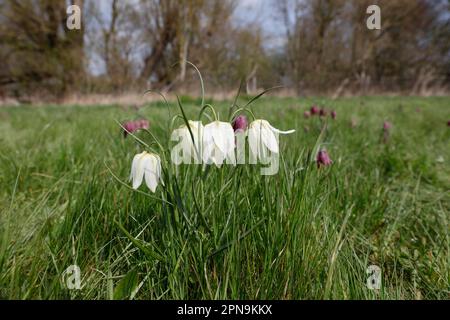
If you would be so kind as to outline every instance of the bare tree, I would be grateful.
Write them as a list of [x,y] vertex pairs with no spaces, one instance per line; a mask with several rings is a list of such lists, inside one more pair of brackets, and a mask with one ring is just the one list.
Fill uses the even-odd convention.
[[338,88],[342,93],[343,85],[356,84],[356,88],[364,92],[370,87],[388,88],[392,90],[412,89],[431,86],[440,65],[448,65],[449,56],[445,44],[437,39],[443,39],[447,27],[444,21],[449,18],[439,19],[448,8],[443,1],[411,0],[383,0],[375,1],[382,9],[382,27],[380,31],[368,30],[365,22],[367,18],[366,9],[373,1],[357,0],[351,1],[311,0],[307,1],[293,0],[282,0],[275,3],[280,16],[285,23],[286,35],[285,54],[289,63],[285,71],[289,78],[300,91],[305,88],[319,90]]
[[67,15],[66,10],[68,4],[76,4],[83,8],[83,0],[71,2],[44,0],[38,1],[22,0],[3,0],[0,16],[2,23],[0,31],[1,46],[6,53],[4,62],[8,67],[7,72],[1,76],[0,83],[13,85],[18,95],[25,90],[32,90],[37,86],[45,88],[52,94],[60,95],[78,85],[84,74],[84,60],[83,39],[84,29],[78,30],[68,30],[66,26]]

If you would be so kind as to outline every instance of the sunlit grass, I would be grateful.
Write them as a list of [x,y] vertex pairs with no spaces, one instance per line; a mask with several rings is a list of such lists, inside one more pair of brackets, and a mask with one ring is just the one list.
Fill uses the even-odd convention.
[[[297,129],[295,134],[281,137],[280,172],[274,176],[260,176],[260,167],[247,165],[211,167],[205,172],[198,166],[181,166],[168,182],[169,194],[160,186],[152,198],[143,187],[136,193],[116,179],[128,182],[132,157],[144,149],[131,136],[124,139],[117,122],[136,117],[135,111],[116,107],[25,107],[0,109],[0,298],[65,298],[104,299],[117,298],[154,299],[218,298],[227,299],[383,299],[448,298],[450,279],[449,232],[450,192],[450,129],[446,125],[450,113],[449,98],[375,98],[369,97],[333,101],[318,99],[307,100],[263,98],[254,103],[253,111],[279,129]],[[318,170],[313,160],[322,125],[318,118],[303,119],[303,111],[313,103],[322,104],[337,111],[337,120],[330,120],[319,141],[328,151],[333,161],[332,166]],[[139,116],[149,118],[151,130],[165,146],[170,134],[167,129],[170,119],[164,103],[156,103],[139,110]],[[81,266],[82,290],[68,290],[60,279],[63,271],[73,263]],[[373,264],[381,266],[383,287],[380,291],[368,290],[366,268]],[[200,101],[191,100],[183,104],[189,119],[198,115]],[[382,126],[385,119],[393,124],[389,144],[382,143]],[[221,117],[225,119],[230,102],[212,102]],[[144,131],[136,135],[148,143],[152,139]],[[174,102],[170,114],[179,112]],[[356,127],[350,125],[353,117]]]

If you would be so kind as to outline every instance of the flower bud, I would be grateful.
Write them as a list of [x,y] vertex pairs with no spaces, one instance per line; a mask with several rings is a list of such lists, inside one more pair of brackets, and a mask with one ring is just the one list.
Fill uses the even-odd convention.
[[331,113],[331,116],[333,120],[335,120],[337,115],[336,111],[334,109]]
[[332,164],[332,161],[329,156],[326,150],[324,149],[323,149],[319,151],[316,158],[316,162],[319,169],[322,166],[328,166]]
[[234,132],[240,131],[242,132],[246,130],[247,128],[248,123],[247,119],[245,115],[238,115],[240,116],[236,117],[232,124]]
[[310,110],[311,114],[311,115],[315,115],[319,113],[319,108],[317,106],[313,105]]

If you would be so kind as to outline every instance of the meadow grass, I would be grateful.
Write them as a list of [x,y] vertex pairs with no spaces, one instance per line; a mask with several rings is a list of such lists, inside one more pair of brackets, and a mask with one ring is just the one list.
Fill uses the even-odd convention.
[[[297,129],[294,134],[280,137],[281,157],[279,174],[272,176],[262,176],[258,165],[211,167],[204,171],[201,166],[185,165],[176,169],[169,163],[164,163],[167,181],[153,196],[143,185],[138,193],[130,189],[128,179],[133,155],[144,150],[131,136],[124,139],[117,122],[136,117],[136,111],[115,106],[103,107],[56,106],[36,107],[7,107],[0,109],[0,298],[9,299],[395,299],[448,299],[450,291],[449,221],[450,217],[450,128],[445,124],[450,118],[450,98],[363,97],[336,100],[280,98],[259,99],[252,107],[257,117],[269,120],[273,126],[282,130]],[[164,103],[153,103],[137,111],[140,116],[150,119],[150,129],[166,147],[168,140],[168,111]],[[329,122],[322,134],[322,122],[317,118],[303,119],[303,111],[313,103],[320,103],[337,111],[337,119]],[[61,279],[65,268],[75,264],[81,268],[81,290],[69,290]],[[368,265],[378,265],[382,271],[382,286],[380,290],[369,290],[366,285]],[[314,161],[317,143],[326,147],[333,161],[332,166],[318,169]],[[199,100],[184,99],[183,105],[189,119],[199,112]],[[388,143],[382,143],[382,125],[386,119],[393,125]],[[227,115],[230,102],[211,102],[223,116]],[[148,143],[153,140],[146,132],[138,132],[137,136]],[[172,102],[171,115],[180,112]]]

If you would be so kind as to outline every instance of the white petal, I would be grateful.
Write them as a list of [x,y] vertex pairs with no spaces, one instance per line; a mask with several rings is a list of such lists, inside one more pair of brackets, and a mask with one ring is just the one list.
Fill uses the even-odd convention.
[[222,153],[226,153],[227,149],[226,140],[226,131],[225,133],[223,127],[221,123],[222,122],[216,121],[208,125],[211,125],[211,132],[213,140],[215,144],[222,152]]
[[148,188],[153,192],[155,192],[158,184],[159,178],[159,170],[160,161],[159,156],[158,156],[154,154],[148,154],[143,161],[142,161],[145,172],[145,181]]
[[259,155],[259,159],[262,163],[266,163],[268,158],[269,158],[269,149],[265,146],[262,144],[261,146],[260,144]]
[[278,142],[276,138],[274,133],[269,128],[265,127],[261,130],[261,137],[262,141],[267,148],[271,151],[275,153],[278,153],[279,151]]
[[236,164],[236,156],[233,148],[226,156],[227,163],[231,164],[235,166]]
[[181,127],[176,129],[171,133],[171,141],[179,141],[179,137],[181,136],[182,129]]
[[225,123],[224,121],[221,125],[221,129],[223,134],[225,138],[226,144],[226,150],[225,154],[229,155],[228,154],[234,151],[235,145],[235,139],[234,132],[233,128],[230,123]]
[[191,153],[196,156],[200,156],[201,158],[201,149],[203,137],[203,133],[204,129],[202,124],[201,123],[196,125],[192,128],[191,129],[194,139],[194,144],[191,144]]
[[210,159],[212,151],[214,147],[214,143],[210,127],[206,126],[205,127],[203,134],[203,152],[202,157],[203,155],[203,161],[208,164],[209,164]]
[[293,130],[283,131],[280,130],[275,128],[269,124],[268,124],[271,130],[280,134],[290,134],[295,132],[294,128]]
[[213,149],[213,153],[211,158],[214,163],[217,167],[220,167],[223,163],[225,159],[225,155],[216,145]]
[[137,165],[139,159],[142,154],[140,153],[141,154],[136,154],[133,159],[132,162],[130,177],[130,180],[134,179],[135,175],[136,175]]
[[148,188],[154,193],[156,190],[158,183],[158,178],[156,174],[154,172],[146,171],[145,176],[145,181]]
[[171,141],[172,140],[180,141],[183,153],[188,159],[194,156],[197,157],[197,152],[201,153],[201,145],[203,136],[203,132],[204,128],[200,121],[194,121],[188,120],[189,127],[185,125],[181,126],[172,133]]
[[193,135],[195,144],[198,145],[198,144],[202,137],[204,128],[201,122],[199,121],[189,121],[189,126]]
[[204,163],[207,164],[211,164],[212,162],[212,155],[214,148],[214,144],[212,143],[208,143],[210,144],[205,144],[203,147],[203,156],[202,158]]
[[[186,137],[185,141],[186,145],[192,146],[196,143],[197,139],[196,135],[197,137],[196,129],[192,127],[185,127],[183,133],[184,137]],[[191,134],[192,132],[192,136]]]
[[204,128],[203,124],[199,121],[189,121],[189,125],[192,131],[198,133],[198,132],[202,132]]
[[132,182],[132,187],[137,190],[142,183],[144,175],[144,171],[143,160],[144,159],[149,155],[145,152],[144,152],[136,156],[135,157],[136,161],[134,164],[134,169],[132,163],[132,168],[134,173],[132,176],[133,181]]
[[[186,155],[189,159],[195,151],[194,148],[194,143],[192,142],[192,138],[187,128],[185,128],[185,130],[183,132],[182,139],[182,143],[183,153],[186,154]],[[195,142],[195,138],[194,136],[194,140]]]
[[224,154],[225,158],[226,158],[228,163],[230,163],[234,165],[236,165],[236,155],[234,154],[234,150],[236,146],[235,143],[235,139],[234,132],[233,128],[230,123],[226,122],[222,122],[221,125],[221,129],[225,139],[226,150]]
[[256,160],[258,153],[258,146],[260,142],[260,136],[257,129],[253,126],[249,128],[248,133],[248,139],[251,153]]
[[253,154],[253,156],[257,155],[260,160],[264,160],[268,155],[268,151],[266,147],[273,152],[278,153],[278,144],[273,132],[270,129],[269,123],[265,120],[255,120],[250,124],[251,136],[249,135],[249,140],[250,148]]
[[234,139],[234,131],[230,123],[224,122],[216,121],[209,124],[204,127],[203,138],[203,161],[207,164],[215,163],[217,166],[221,166],[226,158],[229,158],[232,163],[235,163],[234,148],[235,148]]

